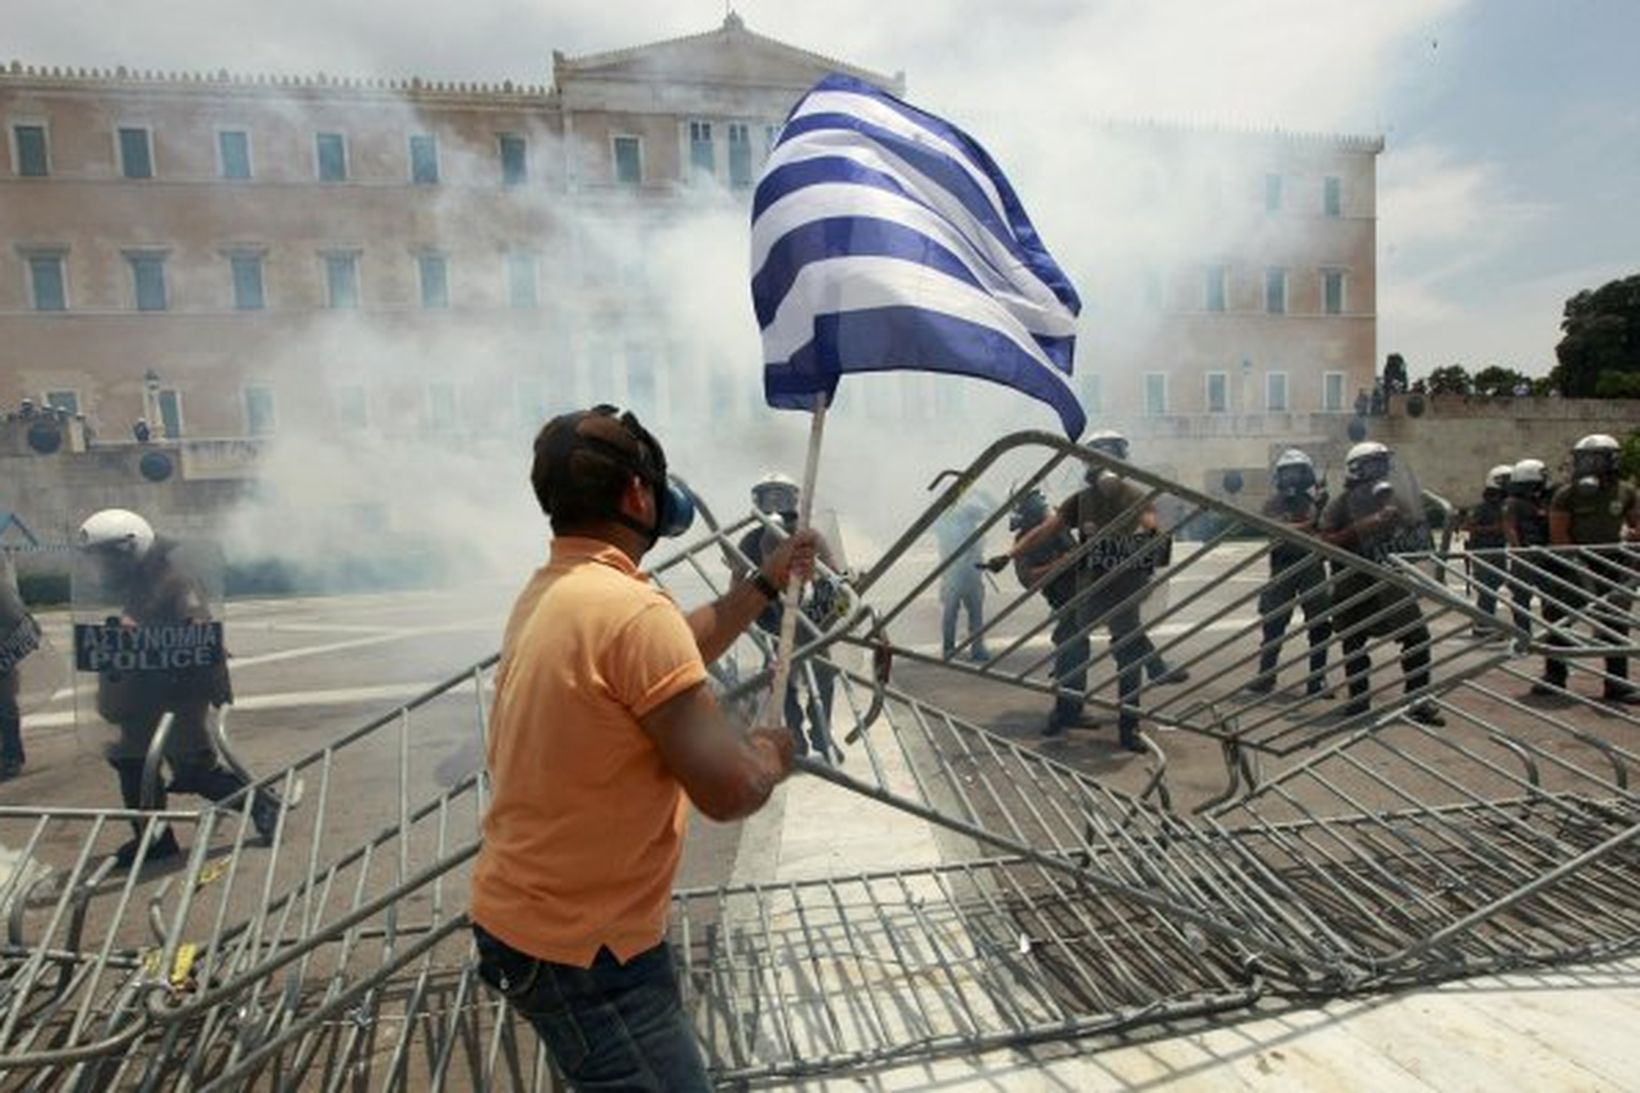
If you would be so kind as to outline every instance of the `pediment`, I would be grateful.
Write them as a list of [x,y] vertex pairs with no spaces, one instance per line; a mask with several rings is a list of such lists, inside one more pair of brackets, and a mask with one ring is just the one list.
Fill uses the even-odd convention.
[[828,72],[844,71],[897,93],[902,90],[903,74],[888,77],[748,31],[737,15],[730,15],[721,27],[709,32],[603,53],[573,58],[554,54],[554,79],[561,91],[570,90],[577,81],[721,85],[806,89]]

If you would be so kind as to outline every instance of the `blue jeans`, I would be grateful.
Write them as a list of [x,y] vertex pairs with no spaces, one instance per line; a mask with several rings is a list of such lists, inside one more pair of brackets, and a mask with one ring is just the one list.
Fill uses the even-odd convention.
[[[984,584],[976,579],[941,589],[942,611],[942,641],[943,655],[949,659],[956,649],[959,612],[967,612],[968,635],[971,639],[983,626]],[[969,651],[970,657],[984,659],[986,650],[982,641],[972,645]]]
[[664,942],[620,964],[607,947],[600,950],[590,969],[538,960],[505,944],[475,924],[473,928],[479,959],[478,975],[536,1029],[561,1076],[576,1090],[704,1091],[711,1088],[691,1025],[684,1015],[669,946]]

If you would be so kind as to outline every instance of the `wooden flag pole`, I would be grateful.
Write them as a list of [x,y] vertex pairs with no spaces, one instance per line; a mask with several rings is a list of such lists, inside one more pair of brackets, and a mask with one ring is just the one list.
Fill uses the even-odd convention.
[[[782,596],[783,608],[775,671],[767,704],[759,724],[766,726],[780,723],[784,709],[784,698],[791,672],[791,656],[795,643],[797,619],[803,583],[789,577]],[[817,391],[811,421],[811,430],[800,496],[797,531],[802,531],[810,526],[818,463],[827,411],[827,395]]]

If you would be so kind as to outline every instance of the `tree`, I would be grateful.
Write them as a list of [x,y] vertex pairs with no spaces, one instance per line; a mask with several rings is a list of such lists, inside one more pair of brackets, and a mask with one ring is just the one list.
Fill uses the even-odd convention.
[[1623,477],[1631,481],[1640,481],[1640,430],[1635,430],[1623,442],[1619,460],[1620,472]]
[[1392,353],[1387,356],[1383,376],[1386,390],[1404,392],[1408,390],[1408,380],[1407,367],[1404,357],[1399,353]]
[[1469,394],[1471,389],[1471,378],[1461,364],[1453,364],[1432,370],[1429,376],[1427,386],[1430,394]]
[[[1640,273],[1607,283],[1598,289],[1581,291],[1566,301],[1561,328],[1564,336],[1556,348],[1558,364],[1549,378],[1568,397],[1634,397],[1626,378],[1640,373]],[[1601,394],[1601,382],[1604,377],[1606,394]]]
[[1485,395],[1512,395],[1518,385],[1523,383],[1530,385],[1532,381],[1524,373],[1502,366],[1494,365],[1478,370],[1473,377],[1473,385],[1475,393]]

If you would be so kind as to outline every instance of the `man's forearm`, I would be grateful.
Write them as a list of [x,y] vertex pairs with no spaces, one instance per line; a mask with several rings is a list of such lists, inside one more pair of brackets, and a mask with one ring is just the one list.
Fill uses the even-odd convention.
[[686,618],[703,660],[709,663],[720,657],[770,603],[769,597],[751,580],[736,581],[723,596],[690,612]]

